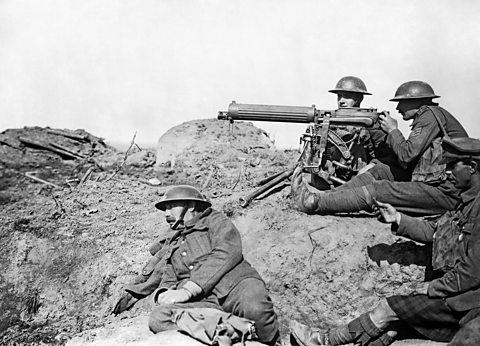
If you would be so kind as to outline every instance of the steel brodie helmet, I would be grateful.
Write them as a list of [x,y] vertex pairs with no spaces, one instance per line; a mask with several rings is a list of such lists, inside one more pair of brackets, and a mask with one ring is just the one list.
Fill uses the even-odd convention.
[[364,95],[372,95],[368,92],[365,84],[360,78],[352,76],[347,76],[340,79],[337,83],[334,89],[329,90],[329,92],[337,94],[340,92],[349,92],[358,93]]
[[155,208],[165,211],[166,209],[166,204],[170,202],[179,201],[192,201],[197,203],[201,205],[206,208],[210,207],[211,203],[195,188],[191,186],[187,185],[179,185],[171,187],[167,190],[162,198],[162,200],[155,204]]
[[404,83],[397,88],[394,98],[390,99],[390,101],[398,101],[410,99],[415,99],[428,98],[432,99],[441,97],[434,93],[433,89],[428,83],[421,81],[410,81]]

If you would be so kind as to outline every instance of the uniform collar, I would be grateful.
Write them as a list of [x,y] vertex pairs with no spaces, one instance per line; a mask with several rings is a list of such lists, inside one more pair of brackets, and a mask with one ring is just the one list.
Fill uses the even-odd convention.
[[205,218],[212,213],[212,208],[209,207],[204,211],[203,212],[187,222],[185,222],[185,231],[189,231],[187,232],[189,233],[194,230],[203,230],[209,227],[205,224]]
[[461,200],[464,205],[470,203],[480,192],[480,185],[475,185],[473,186],[464,192],[460,195]]
[[433,104],[426,105],[422,105],[417,111],[413,118],[413,120],[411,124],[410,123],[410,127],[412,127],[417,123],[418,123],[419,116],[427,111],[431,107],[435,107],[439,108],[438,103],[431,103]]
[[184,223],[183,227],[177,229],[169,239],[169,243],[171,243],[175,240],[182,235],[186,235],[198,230],[200,231],[207,230],[208,226],[205,221],[205,219],[212,211],[211,207],[206,209],[206,210],[197,216],[187,222]]

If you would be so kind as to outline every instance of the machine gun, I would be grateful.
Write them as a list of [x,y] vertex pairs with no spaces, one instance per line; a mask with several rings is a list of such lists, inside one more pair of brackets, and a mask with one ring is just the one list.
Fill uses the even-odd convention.
[[[235,120],[300,123],[309,124],[305,132],[300,136],[301,154],[298,160],[307,172],[311,173],[312,178],[310,184],[321,190],[327,189],[343,184],[352,177],[365,165],[369,158],[364,145],[366,134],[366,129],[378,127],[378,121],[379,114],[375,108],[341,108],[334,110],[318,110],[313,104],[311,107],[246,104],[237,104],[234,100],[229,106],[227,112],[219,111],[218,120],[228,120],[232,125]],[[288,170],[277,174],[262,181],[264,186],[246,197],[239,199],[243,207],[248,205],[250,201],[292,175],[293,170]]]

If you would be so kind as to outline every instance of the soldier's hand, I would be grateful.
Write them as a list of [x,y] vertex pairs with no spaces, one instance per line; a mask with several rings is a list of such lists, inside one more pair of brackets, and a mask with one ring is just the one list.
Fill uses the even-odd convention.
[[382,111],[379,116],[379,122],[382,129],[384,131],[388,133],[398,128],[398,124],[397,120],[390,116],[389,112],[387,111]]
[[377,163],[372,162],[366,165],[358,171],[357,175],[359,175],[365,173],[369,170],[373,168],[376,164]]
[[427,295],[428,293],[429,282],[424,282],[417,284],[417,285],[414,290],[410,295]]
[[191,299],[192,294],[188,291],[185,289],[180,289],[176,290],[174,289],[170,289],[158,295],[156,299],[157,304],[162,305],[166,305],[178,303],[186,302]]
[[114,308],[112,312],[112,314],[116,316],[122,312],[127,310],[131,308],[139,299],[127,292],[126,291],[120,299],[119,299]]
[[387,203],[383,203],[375,200],[374,203],[375,205],[374,210],[377,216],[378,220],[384,223],[395,223],[399,224],[401,216],[399,212],[391,205]]

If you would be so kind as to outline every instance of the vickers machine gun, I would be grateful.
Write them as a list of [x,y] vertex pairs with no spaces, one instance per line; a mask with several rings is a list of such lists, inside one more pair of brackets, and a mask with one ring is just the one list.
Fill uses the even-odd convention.
[[[312,178],[310,184],[321,190],[328,189],[342,184],[350,179],[371,159],[370,154],[364,145],[367,134],[366,129],[378,127],[378,118],[379,114],[375,108],[341,108],[334,110],[317,110],[314,105],[307,107],[246,104],[237,104],[234,100],[229,106],[227,112],[219,111],[218,120],[228,120],[231,124],[236,120],[277,122],[298,123],[304,123],[309,124],[305,132],[300,136],[300,142],[302,149],[298,162],[302,163],[304,170],[310,173]],[[292,175],[292,169],[274,175],[261,181],[265,185],[248,196],[240,199],[242,207],[247,206],[250,201]]]

